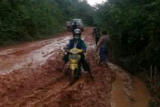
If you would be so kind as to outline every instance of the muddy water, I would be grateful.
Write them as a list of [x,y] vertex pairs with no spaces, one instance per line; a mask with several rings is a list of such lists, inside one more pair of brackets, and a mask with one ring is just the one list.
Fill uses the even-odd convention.
[[[151,99],[149,92],[147,88],[143,82],[142,81],[142,80],[136,77],[133,77],[128,74],[124,71],[120,70],[122,69],[117,68],[115,71],[116,75],[116,79],[114,83],[112,85],[112,95],[111,99],[112,99],[111,103],[112,107],[149,107],[149,102]],[[113,66],[111,66],[115,68],[112,69],[115,69],[116,68]]]
[[[9,73],[5,75],[0,75],[0,97],[1,101],[0,102],[0,106],[5,107],[110,107],[110,96],[111,88],[110,77],[111,72],[103,69],[105,68],[101,67],[98,67],[95,62],[95,58],[93,52],[95,51],[91,48],[86,52],[88,53],[86,57],[89,62],[92,69],[93,75],[95,77],[92,81],[87,75],[83,75],[72,87],[68,86],[69,80],[67,76],[63,76],[61,72],[57,71],[56,68],[57,67],[61,65],[61,60],[63,56],[62,52],[59,50],[55,52],[52,56],[48,58],[46,62],[40,66],[36,68],[30,68],[24,67],[23,69],[19,69]],[[92,29],[89,29],[84,33],[86,37],[84,38],[86,42],[93,38],[89,38],[92,31]]]
[[[16,70],[24,68],[35,68],[39,65],[41,65],[45,63],[48,58],[55,54],[56,51],[63,51],[63,47],[68,43],[69,39],[73,38],[72,37],[72,33],[70,32],[65,32],[52,39],[45,40],[41,41],[26,43],[13,46],[1,49],[0,50],[0,74],[5,74],[13,71]],[[91,28],[86,28],[86,30],[87,32],[83,32],[83,37],[89,34],[88,32],[89,31],[87,30]]]
[[112,107],[130,107],[130,102],[129,102],[125,93],[123,89],[123,79],[118,75],[116,75],[116,79],[112,86],[112,102],[111,103]]
[[149,92],[145,85],[139,78],[135,77],[134,78],[134,83],[133,84],[134,90],[132,91],[132,95],[134,99],[132,100],[134,100],[133,103],[133,107],[149,107],[149,102],[151,99]]
[[66,45],[68,41],[70,38],[70,36],[66,37],[63,37],[56,39],[43,42],[39,42],[38,44],[33,44],[29,46],[20,47],[17,49],[10,50],[12,49],[10,49],[1,51],[0,54],[0,63],[1,61],[0,68],[0,74],[5,74],[11,72],[11,71],[23,68],[28,67],[32,68],[37,66],[38,65],[42,65],[49,57],[53,55],[56,51],[61,50],[63,49],[64,45]]
[[[72,86],[68,86],[69,82],[68,76],[65,76],[55,68],[61,66],[61,62],[63,55],[63,47],[67,42],[71,38],[66,35],[71,35],[71,33],[65,33],[60,37],[48,40],[36,42],[31,43],[8,48],[6,49],[1,49],[0,56],[0,62],[1,60],[0,69],[1,74],[0,77],[0,107],[111,107],[111,105],[115,104],[115,107],[138,107],[137,103],[132,103],[133,101],[138,102],[143,100],[138,99],[134,99],[134,94],[136,97],[139,93],[143,93],[136,88],[144,86],[141,84],[134,85],[134,80],[126,73],[119,69],[116,65],[110,64],[112,71],[102,66],[101,67],[97,66],[97,60],[95,56],[95,45],[93,37],[91,36],[92,28],[85,28],[85,32],[83,32],[83,38],[87,45],[87,53],[86,57],[91,67],[91,69],[95,80],[91,80],[86,73]],[[112,86],[112,75],[111,71],[117,73],[117,77],[115,81]],[[3,72],[6,75],[2,75]],[[136,95],[134,92],[138,93]],[[123,104],[122,106],[118,104]],[[123,99],[125,100],[118,100]],[[135,106],[132,105],[135,104]]]

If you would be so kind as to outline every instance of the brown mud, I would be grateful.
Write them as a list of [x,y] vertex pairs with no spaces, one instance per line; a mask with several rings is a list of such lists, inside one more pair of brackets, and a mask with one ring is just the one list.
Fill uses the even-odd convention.
[[[56,70],[56,68],[61,66],[62,59],[63,55],[63,48],[68,42],[71,37],[71,33],[64,33],[55,38],[42,41],[27,43],[15,46],[0,49],[0,82],[0,107],[120,107],[123,101],[128,104],[126,107],[148,107],[146,106],[131,106],[137,102],[141,99],[137,99],[135,95],[142,95],[144,100],[141,100],[141,104],[147,104],[149,97],[149,93],[147,89],[143,83],[139,80],[135,82],[141,84],[134,85],[134,79],[130,75],[125,72],[121,73],[122,70],[115,65],[109,63],[111,70],[108,69],[103,66],[97,66],[97,62],[98,60],[95,54],[95,45],[93,37],[91,36],[92,28],[85,28],[85,32],[83,32],[83,37],[87,45],[87,51],[86,58],[89,63],[91,67],[94,78],[92,81],[85,72],[80,78],[73,86],[69,86],[69,81],[68,76],[64,76],[61,72]],[[118,97],[124,100],[122,101],[117,101],[117,97],[119,95],[122,97]],[[142,88],[145,92],[139,90],[138,87],[144,87]],[[137,92],[137,94],[134,93]]]

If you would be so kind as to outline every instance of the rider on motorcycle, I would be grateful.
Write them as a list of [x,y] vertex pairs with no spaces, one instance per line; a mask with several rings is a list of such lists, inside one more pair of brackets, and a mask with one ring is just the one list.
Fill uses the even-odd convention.
[[[68,46],[67,44],[66,50],[69,51],[70,49],[75,48],[82,49],[83,50],[83,54],[82,52],[80,62],[81,63],[84,69],[84,70],[88,72],[91,78],[92,78],[92,76],[91,72],[90,67],[85,58],[84,52],[85,54],[86,50],[86,46],[84,42],[81,38],[81,33],[80,29],[75,29],[74,33],[73,34],[73,39],[70,40]],[[69,58],[69,53],[67,53],[63,58],[63,63],[61,71],[62,70],[63,71],[65,64],[69,61],[68,56]]]

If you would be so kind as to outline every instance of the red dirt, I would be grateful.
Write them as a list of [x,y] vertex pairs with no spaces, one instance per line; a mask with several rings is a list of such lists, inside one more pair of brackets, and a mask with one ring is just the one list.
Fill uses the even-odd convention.
[[[117,81],[114,83],[119,83],[116,79],[116,75],[118,75],[121,84],[123,85],[120,87],[122,90],[119,95],[124,92],[124,97],[121,98],[127,98],[126,96],[133,97],[131,93],[134,88],[132,86],[132,79],[128,74],[124,72],[119,72],[122,71],[113,64],[109,64],[112,70],[109,70],[103,66],[97,66],[97,58],[95,54],[95,46],[94,39],[91,34],[92,32],[92,28],[85,28],[85,32],[82,33],[82,37],[85,41],[87,45],[87,51],[86,58],[90,65],[94,78],[92,81],[85,72],[80,78],[73,86],[69,86],[69,80],[68,76],[64,76],[61,72],[56,70],[56,68],[61,66],[63,54],[63,48],[68,42],[71,37],[71,33],[63,33],[55,38],[41,41],[34,42],[21,44],[14,46],[1,49],[0,54],[0,89],[0,107],[111,107],[111,103],[112,104],[118,105],[116,99],[117,95],[112,92],[112,86],[113,81]],[[116,97],[112,99],[112,93]],[[133,106],[136,107],[144,107],[142,106]],[[115,107],[122,107],[120,106],[112,106]],[[124,99],[126,103],[128,100]],[[138,95],[142,93],[137,93]],[[141,95],[145,95],[145,93]],[[133,107],[132,106],[127,107]]]
[[[44,60],[42,65],[38,65],[36,61],[33,61],[36,63],[30,63],[29,62],[27,66],[23,66],[19,69],[14,70],[6,73],[0,76],[0,106],[3,107],[110,107],[111,85],[111,72],[103,67],[98,67],[96,63],[96,59],[94,53],[95,49],[94,48],[94,41],[91,35],[92,28],[86,28],[86,32],[83,33],[86,42],[88,47],[88,50],[86,58],[90,64],[94,78],[93,82],[90,78],[89,79],[87,73],[83,76],[72,86],[68,85],[69,81],[68,77],[63,75],[62,73],[56,70],[56,66],[57,67],[61,66],[61,62],[63,55],[61,48],[65,45],[64,44],[57,50],[53,53],[52,51],[47,53],[44,52],[43,56],[47,56],[49,54],[53,54],[46,60]],[[34,51],[42,48],[47,45],[53,43],[51,42],[56,38],[48,40],[32,43],[27,44],[27,46],[20,45],[19,47],[13,48],[13,52],[0,56],[0,60],[6,60],[6,64],[8,63],[6,57],[14,57],[10,60],[15,60],[18,56],[24,60],[28,54]],[[32,65],[37,65],[36,67],[32,67]],[[4,53],[7,50],[3,49]],[[10,67],[5,69],[10,70]],[[14,65],[12,62],[10,66]],[[21,56],[26,56],[22,58]],[[68,41],[68,39],[65,41],[64,42]],[[64,36],[61,38],[65,38]]]

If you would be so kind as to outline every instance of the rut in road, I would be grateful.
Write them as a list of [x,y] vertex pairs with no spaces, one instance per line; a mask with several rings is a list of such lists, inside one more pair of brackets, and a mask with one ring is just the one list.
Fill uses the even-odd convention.
[[[85,72],[80,78],[73,86],[69,86],[69,80],[68,76],[65,76],[60,72],[55,69],[60,66],[62,60],[63,54],[62,50],[56,50],[53,55],[52,52],[47,60],[44,64],[43,64],[33,68],[26,66],[4,75],[0,75],[0,107],[111,107],[112,93],[112,84],[116,76],[114,72],[120,69],[113,69],[116,65],[110,64],[112,70],[109,70],[103,66],[97,66],[97,58],[95,55],[95,45],[93,37],[91,36],[92,28],[87,28],[83,34],[84,39],[87,45],[87,53],[86,57],[91,67],[91,69],[95,80],[91,80]],[[130,82],[126,82],[126,84],[121,84],[125,86],[127,90],[132,84],[125,85]],[[47,55],[47,53],[43,55]]]

